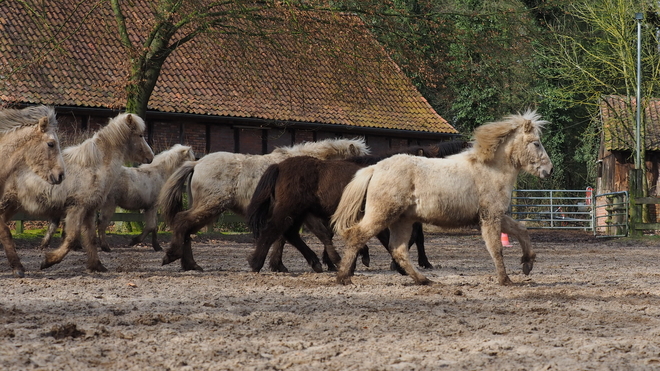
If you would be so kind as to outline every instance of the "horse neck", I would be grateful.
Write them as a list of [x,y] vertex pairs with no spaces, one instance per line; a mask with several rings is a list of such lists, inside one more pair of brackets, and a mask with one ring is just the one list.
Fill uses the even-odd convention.
[[0,159],[3,159],[3,163],[0,167],[0,182],[3,182],[10,174],[23,167],[27,167],[24,160],[26,157],[31,155],[28,149],[22,147],[29,143],[34,131],[34,126],[26,126],[0,134]]

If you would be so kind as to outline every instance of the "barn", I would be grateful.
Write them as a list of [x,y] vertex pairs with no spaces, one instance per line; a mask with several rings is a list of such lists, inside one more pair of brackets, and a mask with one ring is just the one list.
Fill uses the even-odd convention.
[[[627,192],[631,190],[630,174],[635,167],[636,146],[635,142],[636,120],[636,99],[632,97],[616,96],[606,96],[600,101],[599,119],[602,126],[597,162],[597,175],[596,194],[607,194],[617,192]],[[646,197],[660,197],[659,181],[660,157],[660,99],[650,98],[643,111],[641,136],[644,152],[643,165],[647,192]],[[645,223],[657,223],[659,214],[657,206],[651,200],[645,218]],[[605,209],[599,210],[604,213]]]
[[[150,100],[145,120],[148,126],[148,140],[156,153],[176,143],[191,145],[198,156],[217,151],[264,154],[279,146],[336,137],[364,137],[374,151],[452,139],[460,134],[434,110],[358,19],[350,14],[317,14],[306,23],[308,33],[273,33],[266,38],[217,32],[199,37],[175,50],[166,61]],[[0,6],[0,103],[7,107],[43,104],[56,106],[63,140],[95,130],[124,109],[127,61],[119,40],[112,10],[108,2],[58,2],[48,7],[48,0],[44,2],[47,13],[28,12],[17,2],[3,2]],[[149,7],[137,0],[131,9],[134,19],[149,19]],[[130,37],[139,38],[139,24],[135,24]]]

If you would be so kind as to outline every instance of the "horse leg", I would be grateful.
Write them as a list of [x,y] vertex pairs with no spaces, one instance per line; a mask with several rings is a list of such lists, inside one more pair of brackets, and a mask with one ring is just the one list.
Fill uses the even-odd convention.
[[323,273],[323,267],[318,257],[301,238],[299,232],[300,228],[300,224],[293,224],[295,225],[287,229],[284,233],[284,235],[288,242],[289,242],[300,251],[308,263],[316,273]]
[[87,263],[86,268],[91,272],[107,272],[107,270],[100,261],[96,245],[94,240],[95,234],[95,212],[92,208],[92,211],[84,215],[84,219],[81,221],[83,228],[80,237],[82,245],[86,252],[87,256]]
[[109,245],[107,241],[106,231],[109,225],[115,210],[115,205],[112,201],[103,205],[99,211],[99,214],[97,230],[99,242],[101,249],[106,252],[111,252]]
[[512,283],[506,272],[502,254],[503,252],[503,248],[501,242],[501,229],[502,223],[501,219],[495,220],[490,220],[496,218],[491,218],[485,221],[483,217],[481,219],[481,229],[482,237],[486,244],[487,249],[495,265],[499,284],[504,285],[511,285]]
[[60,219],[59,217],[55,217],[50,220],[48,228],[45,235],[42,240],[40,244],[39,249],[44,249],[48,247],[52,238],[52,237],[56,232],[58,228],[60,223]]
[[409,242],[409,249],[414,243],[417,247],[418,257],[418,266],[427,269],[434,269],[433,265],[429,261],[425,251],[424,239],[423,226],[421,222],[415,222],[413,225],[413,229],[410,241]]
[[356,267],[356,262],[359,250],[363,248],[368,240],[387,227],[387,220],[373,220],[366,215],[361,221],[344,232],[344,238],[346,242],[346,246],[344,250],[344,255],[340,264],[336,279],[338,283],[346,285],[352,283],[351,278]]
[[389,247],[392,257],[401,268],[414,280],[416,284],[425,285],[432,283],[429,279],[416,270],[410,260],[409,253],[409,242],[413,227],[412,228],[413,223],[411,221],[401,220],[389,226],[390,234]]
[[0,220],[0,241],[2,244],[10,266],[14,275],[19,278],[23,278],[25,270],[21,263],[15,248],[15,244],[12,237],[11,232],[9,228],[4,219],[4,214],[3,216],[3,220]]
[[502,232],[510,234],[517,239],[521,246],[522,252],[522,256],[521,261],[523,273],[528,276],[533,268],[536,255],[531,246],[531,240],[527,229],[509,216],[505,215],[502,220]]
[[283,251],[284,246],[286,241],[282,235],[277,241],[271,245],[271,257],[269,262],[269,266],[272,272],[278,272],[287,273],[288,269],[284,265],[282,261]]
[[341,258],[334,246],[333,241],[334,233],[329,225],[328,220],[314,216],[308,215],[305,221],[305,226],[323,243],[324,247],[322,262],[327,265],[329,271],[335,271],[337,270],[336,266],[340,264]]
[[212,209],[214,210],[205,209],[200,211],[193,209],[182,211],[175,215],[174,220],[171,225],[172,233],[172,239],[169,247],[166,252],[166,254],[162,261],[162,265],[169,264],[177,260],[182,259],[181,265],[184,270],[196,270],[201,271],[203,270],[194,260],[191,248],[191,239],[190,235],[196,233],[216,217],[221,214],[224,209]]
[[72,210],[67,214],[64,225],[66,233],[66,235],[59,247],[51,251],[49,251],[44,254],[45,258],[40,267],[42,270],[56,264],[60,263],[72,248],[72,247],[80,237],[81,233],[81,229],[85,212],[82,210]]
[[145,225],[140,235],[133,238],[129,244],[129,246],[133,246],[142,242],[152,232],[152,248],[156,251],[163,251],[157,241],[157,209],[155,208],[145,209],[144,215]]
[[[390,233],[389,229],[385,229],[377,234],[376,237],[390,254],[392,256],[392,252],[390,244]],[[407,275],[406,271],[400,266],[398,264],[393,257],[390,265],[390,270],[394,270],[403,275]]]

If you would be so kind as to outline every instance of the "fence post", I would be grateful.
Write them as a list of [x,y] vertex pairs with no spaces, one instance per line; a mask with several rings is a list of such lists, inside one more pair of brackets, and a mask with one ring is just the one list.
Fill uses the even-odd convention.
[[23,221],[21,220],[16,220],[15,223],[15,230],[17,234],[21,234],[24,232],[24,228]]
[[642,230],[637,229],[637,225],[642,223],[642,205],[637,203],[637,198],[643,197],[643,188],[642,190],[644,170],[642,169],[631,169],[629,173],[629,183],[630,221],[630,234],[634,237],[638,237],[642,235]]

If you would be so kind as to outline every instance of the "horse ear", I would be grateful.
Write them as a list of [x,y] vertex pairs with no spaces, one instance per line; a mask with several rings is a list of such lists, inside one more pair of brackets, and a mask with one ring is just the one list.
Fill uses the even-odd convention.
[[419,149],[417,152],[417,156],[422,156],[424,155],[424,151],[423,149]]
[[48,131],[49,121],[48,117],[41,117],[38,123],[38,130],[42,132],[42,133],[46,133]]
[[524,124],[523,125],[524,131],[525,133],[529,133],[533,131],[535,128],[531,120],[525,120]]

